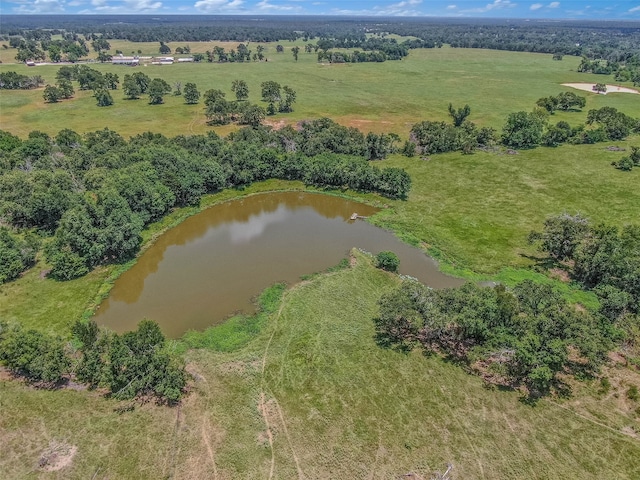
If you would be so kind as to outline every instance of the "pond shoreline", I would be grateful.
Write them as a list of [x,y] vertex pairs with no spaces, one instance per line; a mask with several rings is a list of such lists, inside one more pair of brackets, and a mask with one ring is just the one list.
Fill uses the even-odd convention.
[[[123,264],[115,264],[107,267],[109,270],[99,288],[97,293],[84,310],[81,319],[86,321],[94,317],[100,305],[109,295],[115,283],[120,276],[135,266],[143,254],[157,242],[160,237],[195,215],[199,214],[213,207],[227,203],[255,196],[273,193],[294,192],[317,194],[331,196],[361,203],[381,209],[388,207],[383,197],[379,197],[379,201],[373,201],[363,195],[350,195],[334,190],[329,191],[310,188],[298,181],[269,180],[261,182],[257,182],[243,190],[235,189],[226,189],[219,192],[203,196],[198,206],[183,207],[177,208],[160,220],[149,225],[142,233],[143,238],[139,250],[134,258]],[[404,243],[395,232],[388,230]],[[269,184],[276,184],[275,188]],[[283,184],[282,188],[276,185]],[[268,188],[262,189],[265,185]]]

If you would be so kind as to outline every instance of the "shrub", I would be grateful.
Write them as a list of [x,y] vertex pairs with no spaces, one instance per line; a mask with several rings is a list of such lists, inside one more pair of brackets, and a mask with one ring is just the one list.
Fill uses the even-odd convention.
[[399,267],[400,262],[398,256],[394,252],[388,251],[382,251],[376,255],[376,266],[384,270],[392,272],[397,272]]
[[70,368],[70,362],[64,351],[64,344],[60,338],[49,336],[35,330],[24,330],[18,326],[3,333],[0,343],[0,358],[10,370],[16,374],[22,375],[33,381],[54,384],[59,383]]

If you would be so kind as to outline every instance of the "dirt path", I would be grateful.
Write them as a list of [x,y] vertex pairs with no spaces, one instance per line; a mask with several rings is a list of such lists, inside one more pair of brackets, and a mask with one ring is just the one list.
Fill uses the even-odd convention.
[[194,112],[192,119],[189,123],[188,126],[189,133],[192,135],[195,135],[194,127],[198,120],[199,116],[197,112]]
[[574,410],[566,406],[560,404],[550,399],[549,403],[558,407],[564,410],[568,411],[581,418],[591,423],[599,426],[617,434],[632,438],[637,441],[638,439],[637,435],[631,433],[616,429],[612,427],[593,419]]
[[168,472],[165,478],[174,478],[175,474],[176,467],[177,445],[177,440],[181,426],[181,409],[182,405],[180,403],[176,408],[176,420],[173,433],[171,439],[171,444],[169,448],[165,462],[165,466],[164,470]]
[[215,458],[214,450],[212,447],[209,436],[209,432],[211,428],[210,422],[207,416],[205,420],[202,424],[201,435],[204,444],[205,444],[209,459],[212,465],[213,471],[213,479],[217,480],[218,475]]
[[[266,404],[266,392],[268,389],[265,378],[265,373],[266,365],[269,349],[278,327],[278,323],[284,307],[286,298],[291,291],[287,291],[282,297],[280,307],[275,317],[273,329],[272,333],[266,345],[261,364],[261,380],[259,408],[264,420],[267,430],[267,435],[271,451],[271,465],[268,480],[272,480],[275,468],[275,453],[273,445],[273,435]],[[275,405],[282,428],[293,457],[299,479],[304,479],[304,473],[301,468],[299,458],[294,450],[281,407],[273,392],[269,392],[273,403]]]
[[206,396],[205,412],[202,415],[201,426],[201,438],[206,450],[208,459],[211,463],[213,471],[213,480],[218,480],[218,473],[216,461],[215,444],[219,444],[220,439],[217,433],[212,444],[210,432],[212,431],[212,425],[208,413],[210,400],[212,396],[210,385],[206,377],[201,374],[193,364],[190,367],[190,374],[198,379],[198,381],[202,381],[208,392]]

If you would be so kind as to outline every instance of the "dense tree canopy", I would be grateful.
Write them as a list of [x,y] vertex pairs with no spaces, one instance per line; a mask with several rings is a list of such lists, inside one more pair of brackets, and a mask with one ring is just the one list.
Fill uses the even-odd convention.
[[381,298],[379,316],[375,321],[379,343],[387,346],[407,350],[418,344],[428,353],[438,353],[466,363],[488,381],[511,386],[525,385],[532,396],[547,394],[552,388],[564,388],[559,373],[584,374],[594,373],[605,360],[607,351],[613,346],[615,325],[601,321],[600,314],[581,311],[569,304],[549,286],[526,281],[519,283],[511,291],[500,285],[494,288],[468,283],[461,287],[438,290],[432,290],[413,280],[404,280],[401,285]]
[[[214,135],[167,138],[162,135],[147,133],[127,140],[107,129],[80,135],[66,128],[53,138],[35,131],[25,141],[0,131],[0,148],[5,162],[0,165],[0,220],[17,229],[34,228],[50,238],[46,243],[46,258],[52,267],[50,276],[63,280],[79,277],[100,264],[126,261],[137,253],[140,243],[140,234],[145,225],[160,218],[173,207],[197,204],[203,194],[270,178],[295,179],[316,186],[378,192],[389,197],[406,198],[412,182],[404,170],[374,167],[367,159],[381,158],[392,149],[393,138],[372,134],[365,136],[357,130],[341,126],[327,119],[304,123],[299,132],[290,127],[276,131],[259,125],[266,112],[257,105],[246,105],[239,120],[251,126],[233,133],[226,141]],[[6,280],[13,278],[31,264],[35,250],[7,230],[2,250],[12,273],[6,275]],[[216,105],[226,102],[221,92],[207,91],[204,97]]]

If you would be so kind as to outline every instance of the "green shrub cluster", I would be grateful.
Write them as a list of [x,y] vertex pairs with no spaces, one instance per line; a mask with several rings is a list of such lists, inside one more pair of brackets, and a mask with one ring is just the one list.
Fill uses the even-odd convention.
[[76,322],[72,328],[75,339],[80,346],[76,351],[61,338],[33,330],[27,330],[19,326],[0,325],[0,359],[14,374],[23,376],[30,381],[49,386],[57,386],[72,377],[92,388],[100,386],[107,388],[111,396],[117,399],[130,399],[140,396],[154,396],[163,401],[174,403],[181,399],[186,383],[186,374],[181,359],[169,354],[166,340],[157,324],[148,320],[142,320],[136,330],[119,335],[99,329],[95,322]]
[[381,298],[379,302],[379,317],[375,320],[378,340],[381,345],[408,350],[419,344],[427,353],[438,353],[466,365],[483,376],[488,381],[514,387],[524,384],[532,397],[547,394],[554,389],[563,390],[565,386],[559,377],[560,373],[578,375],[594,374],[605,360],[607,352],[612,347],[615,330],[609,322],[603,322],[600,315],[578,310],[567,302],[549,286],[527,281],[519,283],[511,291],[500,285],[494,288],[468,283],[458,288],[433,290],[413,280],[405,280],[401,285]]
[[34,265],[36,256],[39,246],[39,240],[34,234],[27,234],[24,239],[10,232],[8,228],[4,227],[0,227],[0,284],[15,279],[25,270]]

